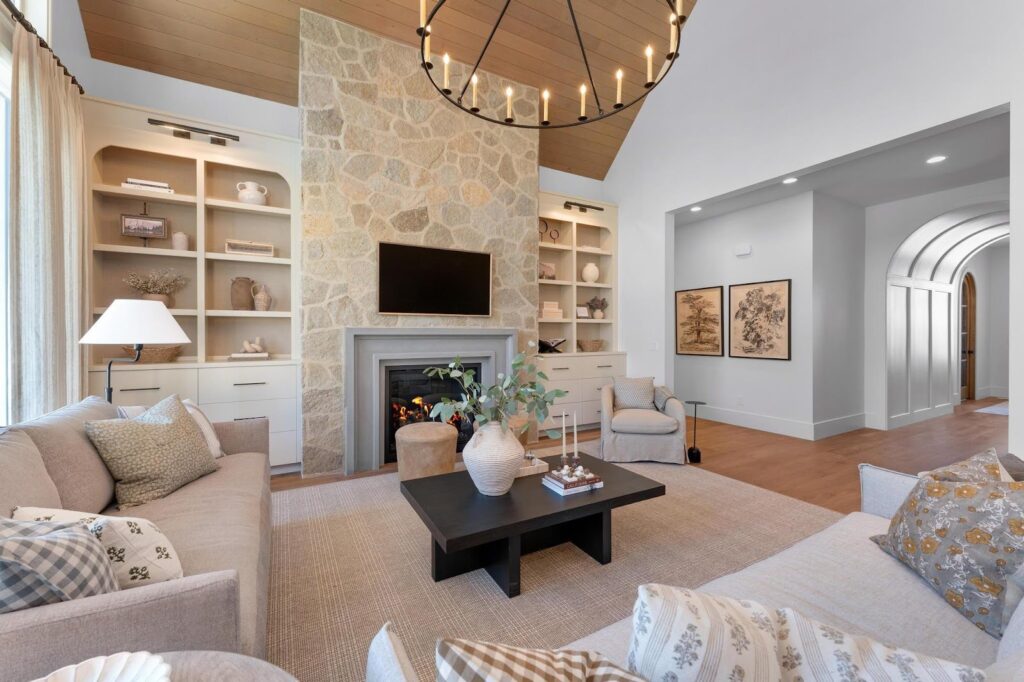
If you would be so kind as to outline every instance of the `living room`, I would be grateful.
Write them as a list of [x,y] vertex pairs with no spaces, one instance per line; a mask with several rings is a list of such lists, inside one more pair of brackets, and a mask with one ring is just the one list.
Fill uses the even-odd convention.
[[496,679],[1023,679],[1024,500],[1024,420],[1009,411],[1010,387],[1024,369],[1011,352],[1024,320],[1008,207],[1024,198],[1020,79],[1022,8],[1010,0],[964,9],[957,3],[757,3],[660,0],[542,2],[222,0],[5,0],[0,23],[5,165],[2,423],[0,450],[0,679]]

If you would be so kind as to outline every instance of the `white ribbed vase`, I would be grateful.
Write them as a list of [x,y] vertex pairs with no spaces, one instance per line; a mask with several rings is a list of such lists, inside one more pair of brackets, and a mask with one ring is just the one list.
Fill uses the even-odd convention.
[[506,494],[511,487],[519,470],[523,463],[524,449],[512,429],[503,429],[499,423],[489,423],[479,428],[464,448],[462,454],[467,470],[480,493],[490,496],[498,496]]

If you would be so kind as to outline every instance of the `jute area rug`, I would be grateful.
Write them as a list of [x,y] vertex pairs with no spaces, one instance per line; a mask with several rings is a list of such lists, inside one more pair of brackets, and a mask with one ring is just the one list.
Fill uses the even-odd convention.
[[430,534],[400,493],[397,473],[273,493],[273,549],[268,641],[268,659],[305,682],[363,679],[368,645],[385,620],[393,622],[421,679],[434,680],[434,645],[439,637],[463,637],[529,647],[559,647],[630,615],[639,584],[654,582],[693,587],[756,562],[837,521],[838,513],[692,467],[644,463],[626,467],[666,484],[666,496],[613,511],[613,560],[604,567],[570,543],[525,556],[522,561],[522,594],[509,600],[482,569],[435,584],[430,575]]

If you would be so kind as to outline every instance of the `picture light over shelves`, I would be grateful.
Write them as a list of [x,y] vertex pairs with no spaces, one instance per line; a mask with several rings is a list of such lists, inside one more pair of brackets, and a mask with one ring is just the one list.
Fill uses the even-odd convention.
[[149,118],[147,122],[151,125],[170,129],[175,137],[186,139],[191,139],[191,134],[207,135],[211,144],[226,146],[226,141],[231,140],[236,142],[240,141],[239,136],[233,134],[206,129],[179,123],[170,122],[157,119]]

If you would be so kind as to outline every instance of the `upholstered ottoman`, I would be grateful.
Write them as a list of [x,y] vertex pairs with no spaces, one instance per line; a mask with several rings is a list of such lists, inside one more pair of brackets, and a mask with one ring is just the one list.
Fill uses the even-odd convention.
[[399,475],[401,480],[406,480],[453,472],[455,467],[458,432],[453,425],[434,421],[408,424],[398,429],[395,434]]

